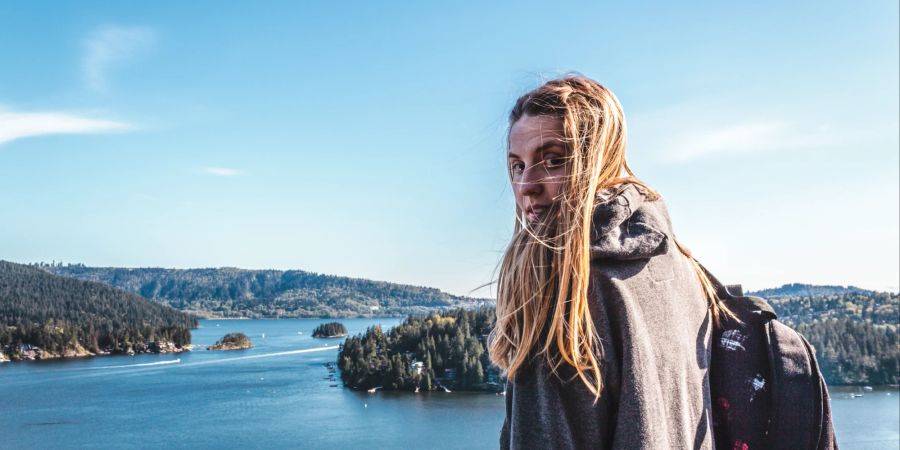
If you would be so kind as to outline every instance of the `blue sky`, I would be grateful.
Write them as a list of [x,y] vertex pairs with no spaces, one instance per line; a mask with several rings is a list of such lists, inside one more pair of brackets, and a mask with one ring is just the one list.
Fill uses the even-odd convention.
[[490,4],[335,2],[35,2],[0,2],[0,259],[22,262],[59,261],[118,266],[290,268],[432,286],[463,294],[490,280],[512,229],[513,203],[504,168],[505,115],[517,96],[548,78],[576,70],[605,83],[621,98],[629,124],[629,161],[636,174],[665,195],[676,234],[718,278],[756,289],[794,281],[896,290],[900,284],[900,239],[898,5],[893,1],[828,2],[586,3],[497,2]]

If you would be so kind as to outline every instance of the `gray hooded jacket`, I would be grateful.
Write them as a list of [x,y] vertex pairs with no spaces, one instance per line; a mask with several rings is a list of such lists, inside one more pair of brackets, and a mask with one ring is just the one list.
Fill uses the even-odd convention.
[[681,254],[674,242],[669,215],[662,199],[649,202],[636,186],[629,184],[601,200],[594,213],[591,254],[590,309],[602,346],[601,372],[604,388],[598,402],[570,367],[560,366],[559,377],[552,374],[543,356],[535,357],[506,384],[506,418],[501,432],[500,447],[506,449],[580,449],[585,448],[608,449],[713,449],[708,369],[711,345],[711,319],[700,283],[688,259]]

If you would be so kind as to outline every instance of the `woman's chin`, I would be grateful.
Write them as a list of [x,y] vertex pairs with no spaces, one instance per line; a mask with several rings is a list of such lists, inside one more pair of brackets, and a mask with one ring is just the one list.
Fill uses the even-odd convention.
[[537,227],[541,227],[544,225],[548,225],[551,219],[551,216],[547,211],[539,213],[534,213],[526,214],[524,218],[529,228],[535,229]]

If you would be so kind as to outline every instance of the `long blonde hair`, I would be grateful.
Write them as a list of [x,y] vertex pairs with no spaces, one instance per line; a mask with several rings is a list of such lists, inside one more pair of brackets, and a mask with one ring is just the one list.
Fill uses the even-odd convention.
[[[564,140],[568,148],[568,170],[562,193],[554,205],[550,220],[527,225],[518,209],[514,234],[500,265],[496,309],[497,321],[489,342],[489,356],[511,379],[534,353],[543,354],[555,374],[562,363],[571,367],[597,399],[603,388],[599,361],[602,349],[588,305],[588,292],[590,264],[591,221],[599,190],[629,183],[639,185],[651,201],[660,195],[634,176],[626,161],[626,124],[621,106],[614,94],[596,81],[580,76],[569,76],[548,82],[519,98],[509,115],[510,128],[524,115],[546,115],[562,120]],[[714,286],[688,250],[676,241],[676,246],[692,262],[715,319],[722,309]]]

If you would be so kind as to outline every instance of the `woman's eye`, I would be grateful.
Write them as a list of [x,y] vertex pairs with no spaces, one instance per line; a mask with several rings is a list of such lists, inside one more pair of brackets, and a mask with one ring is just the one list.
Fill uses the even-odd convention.
[[510,166],[510,170],[514,173],[519,173],[523,172],[525,167],[524,163],[523,163],[519,161],[512,163]]
[[545,167],[550,168],[555,168],[563,166],[566,164],[566,158],[562,157],[549,157],[544,160]]

